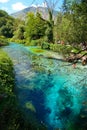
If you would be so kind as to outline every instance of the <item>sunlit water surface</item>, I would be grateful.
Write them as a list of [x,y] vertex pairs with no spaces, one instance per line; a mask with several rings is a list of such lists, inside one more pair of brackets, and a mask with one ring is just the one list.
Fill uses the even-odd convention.
[[[3,48],[8,54],[11,58],[13,62],[14,66],[15,76],[16,87],[15,89],[17,97],[21,107],[23,109],[26,116],[31,123],[37,122],[42,123],[47,126],[50,130],[52,129],[61,128],[61,129],[66,128],[67,125],[76,120],[76,118],[81,112],[82,110],[82,115],[85,116],[87,113],[87,97],[87,75],[87,66],[84,67],[79,64],[78,64],[76,69],[73,69],[72,65],[69,65],[69,63],[58,60],[45,58],[43,56],[31,53],[28,48],[18,44],[13,43]],[[85,111],[85,115],[84,114]]]

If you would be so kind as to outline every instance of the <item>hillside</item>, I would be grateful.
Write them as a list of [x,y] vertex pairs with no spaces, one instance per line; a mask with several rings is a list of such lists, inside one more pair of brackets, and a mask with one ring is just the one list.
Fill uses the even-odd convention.
[[[37,7],[31,6],[32,7],[28,7],[22,10],[12,14],[10,15],[16,18],[18,18],[25,19],[26,15],[28,12],[32,12],[36,13],[38,11],[42,14],[43,18],[47,19],[48,17],[48,11],[46,7],[39,7],[41,6]],[[54,18],[57,14],[57,11],[54,11]]]

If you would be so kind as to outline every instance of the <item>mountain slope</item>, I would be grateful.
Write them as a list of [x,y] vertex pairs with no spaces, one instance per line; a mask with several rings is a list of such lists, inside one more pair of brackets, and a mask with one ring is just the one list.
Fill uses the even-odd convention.
[[[43,18],[47,19],[48,17],[48,9],[45,7],[39,7],[41,6],[37,7],[32,6],[27,8],[26,8],[22,10],[12,14],[10,15],[16,18],[18,18],[25,19],[26,15],[28,12],[32,12],[36,13],[38,11],[42,14]],[[53,16],[54,14],[54,18],[57,14],[57,11],[54,11]]]

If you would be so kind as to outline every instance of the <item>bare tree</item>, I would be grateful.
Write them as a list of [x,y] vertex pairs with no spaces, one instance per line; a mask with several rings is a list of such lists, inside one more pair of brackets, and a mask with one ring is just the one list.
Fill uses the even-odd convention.
[[54,11],[58,3],[58,0],[44,0],[44,1],[46,4],[48,12],[49,18],[48,16],[47,27],[46,33],[47,41],[50,42],[54,43],[54,34],[53,36],[54,28]]
[[[50,43],[54,43],[54,33],[53,35],[54,31],[54,19],[55,21],[54,17],[54,13],[55,9],[58,4],[59,0],[43,0],[44,3],[47,9],[48,13],[48,19],[43,18],[40,14],[39,16],[40,18],[45,21],[45,22],[47,26],[46,29],[47,27],[45,34],[45,40]],[[39,11],[38,12],[39,14]]]
[[53,11],[54,11],[57,5],[58,1],[59,0],[44,0],[44,2],[45,2],[47,6],[48,12],[50,11],[53,16]]

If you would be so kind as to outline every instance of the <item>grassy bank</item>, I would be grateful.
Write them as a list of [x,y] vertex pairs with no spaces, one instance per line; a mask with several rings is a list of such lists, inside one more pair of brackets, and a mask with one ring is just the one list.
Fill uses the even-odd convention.
[[3,129],[6,130],[10,130],[10,127],[12,130],[14,126],[14,130],[16,127],[16,120],[18,117],[16,116],[18,116],[16,105],[16,100],[15,96],[13,92],[14,88],[14,78],[13,67],[12,63],[10,59],[5,52],[4,52],[0,50],[0,120],[1,118],[0,125],[0,129],[3,130]]

